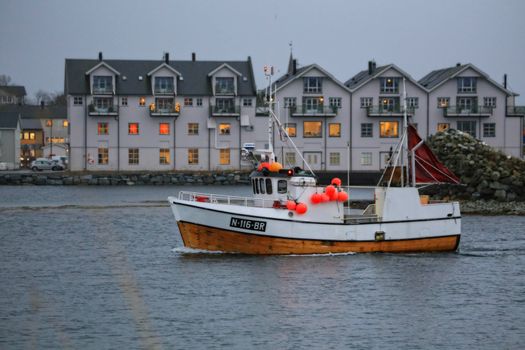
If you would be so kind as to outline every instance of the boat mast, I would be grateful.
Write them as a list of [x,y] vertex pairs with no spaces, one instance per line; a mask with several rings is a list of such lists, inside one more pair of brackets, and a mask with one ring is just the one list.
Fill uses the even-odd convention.
[[[268,87],[266,91],[266,100],[268,103],[269,113],[271,117],[273,111],[273,101],[274,97],[272,97],[272,76],[274,72],[274,67],[266,65],[264,68],[264,72],[266,77],[268,81]],[[268,162],[272,163],[275,161],[275,157],[273,149],[273,121],[270,116],[268,119],[268,155],[269,157]]]
[[[403,125],[404,129],[403,136],[403,144],[402,146],[403,150],[402,159],[401,184],[402,188],[404,186],[410,186],[408,164],[409,166],[408,158],[409,154],[408,143],[408,129],[407,106],[407,97],[406,90],[405,77],[403,77]],[[404,179],[406,179],[406,185],[404,183]]]

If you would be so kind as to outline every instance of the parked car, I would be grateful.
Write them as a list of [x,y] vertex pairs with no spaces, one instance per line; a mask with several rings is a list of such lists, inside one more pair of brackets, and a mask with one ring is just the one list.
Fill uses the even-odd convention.
[[65,169],[64,168],[64,167],[56,162],[49,160],[40,158],[36,160],[31,163],[31,169],[34,171],[51,170],[56,171]]

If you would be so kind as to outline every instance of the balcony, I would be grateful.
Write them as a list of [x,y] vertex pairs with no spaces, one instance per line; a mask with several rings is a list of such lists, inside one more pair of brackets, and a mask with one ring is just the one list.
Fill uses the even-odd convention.
[[240,106],[227,106],[229,105],[224,106],[210,105],[210,111],[211,115],[215,117],[226,116],[239,116],[240,114]]
[[[402,106],[393,105],[395,106],[386,106],[380,105],[378,106],[373,106],[367,107],[367,115],[370,117],[403,117],[404,114]],[[413,116],[416,110],[412,107],[407,107],[407,116]]]
[[172,107],[170,106],[166,108],[160,108],[157,106],[151,106],[149,110],[150,116],[151,117],[178,117],[180,113],[180,106],[176,106],[178,105]]
[[108,106],[100,107],[102,106],[97,106],[93,103],[88,106],[88,112],[89,116],[107,116],[111,117],[120,115],[119,114],[119,106],[112,105]]
[[335,117],[338,112],[338,107],[332,106],[306,106],[297,106],[289,108],[291,116],[296,117]]
[[154,95],[174,95],[174,89],[173,87],[169,87],[165,88],[155,87],[154,90]]
[[235,95],[235,91],[233,87],[225,87],[216,85],[215,88],[215,95],[225,95],[230,96]]
[[507,109],[507,116],[512,117],[524,117],[525,115],[525,106],[508,106]]
[[103,86],[105,87],[98,86],[94,86],[93,85],[92,90],[93,95],[111,95],[113,94],[113,90],[112,86]]
[[493,107],[488,107],[475,105],[470,107],[464,106],[449,106],[443,109],[444,113],[444,117],[490,117],[493,112]]

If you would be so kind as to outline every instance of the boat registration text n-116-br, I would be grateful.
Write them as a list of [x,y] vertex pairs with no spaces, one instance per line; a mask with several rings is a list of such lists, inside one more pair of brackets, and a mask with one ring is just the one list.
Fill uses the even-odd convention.
[[236,218],[237,217],[232,217],[230,221],[230,227],[234,227],[239,228],[251,230],[262,232],[265,232],[266,226],[266,222],[246,219]]

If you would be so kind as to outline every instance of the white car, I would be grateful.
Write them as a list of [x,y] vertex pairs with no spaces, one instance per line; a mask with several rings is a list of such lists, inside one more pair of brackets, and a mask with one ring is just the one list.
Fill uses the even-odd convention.
[[51,170],[56,171],[60,170],[64,170],[64,167],[57,162],[45,159],[37,159],[31,163],[31,169],[34,171]]

